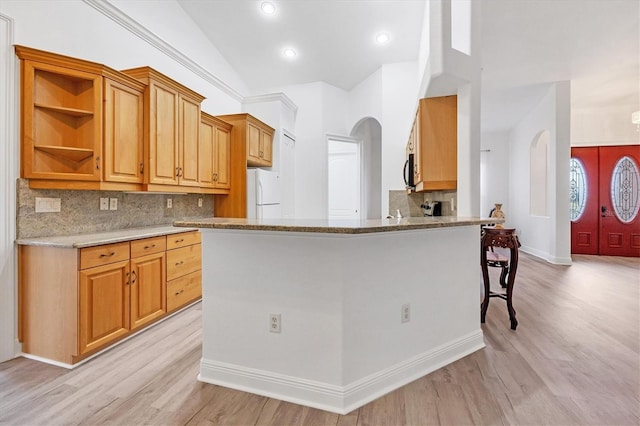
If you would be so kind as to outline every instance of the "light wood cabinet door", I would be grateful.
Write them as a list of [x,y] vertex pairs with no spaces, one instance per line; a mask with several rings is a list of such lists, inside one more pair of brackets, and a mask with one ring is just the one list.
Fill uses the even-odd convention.
[[273,134],[249,122],[247,124],[247,164],[251,166],[263,166],[270,167],[272,164],[272,156]]
[[263,130],[261,132],[261,157],[265,164],[266,165],[271,166],[272,162],[272,157],[273,135]]
[[214,179],[216,188],[226,189],[230,189],[231,174],[230,170],[231,166],[231,157],[230,153],[231,149],[230,144],[230,131],[216,126],[215,131]]
[[179,185],[179,149],[178,126],[178,91],[158,83],[152,82],[150,86],[149,103],[149,170],[148,177],[149,183],[158,184]]
[[201,187],[221,189],[220,193],[225,193],[230,188],[231,176],[231,153],[230,136],[231,126],[213,117],[206,113],[201,113],[202,120],[200,126],[199,165],[199,182]]
[[261,134],[260,128],[250,123],[247,123],[247,158],[249,161],[260,162],[261,160],[260,152],[261,152]]
[[179,162],[178,169],[179,184],[182,186],[199,186],[198,172],[199,158],[199,148],[200,108],[200,103],[183,96],[179,96]]
[[133,330],[163,316],[166,312],[166,289],[165,270],[166,272],[165,252],[162,252],[131,259],[130,294],[130,328]]
[[406,152],[409,152],[412,141],[414,146],[414,182],[416,191],[455,190],[457,186],[457,96],[447,96],[421,99],[413,125]]
[[105,77],[104,82],[104,169],[103,180],[111,182],[143,183],[144,172],[143,155],[143,120],[144,92]]
[[205,122],[200,123],[200,132],[199,155],[200,160],[199,169],[199,178],[200,186],[212,188],[215,187],[214,165],[215,147],[215,126]]
[[129,289],[130,275],[130,266],[127,260],[87,269],[79,271],[79,353],[83,354],[94,349],[104,346],[128,333],[130,320],[129,313],[130,293]]

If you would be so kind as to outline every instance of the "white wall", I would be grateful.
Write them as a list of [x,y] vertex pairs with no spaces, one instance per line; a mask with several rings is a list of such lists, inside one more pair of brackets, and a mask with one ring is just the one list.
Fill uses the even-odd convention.
[[[619,145],[640,144],[640,135],[635,124],[631,123],[631,113],[640,109],[640,101],[635,103],[627,104],[610,105],[603,107],[596,106],[588,108],[573,108],[571,112],[571,146],[604,146]],[[637,88],[639,93],[640,95],[640,88]]]
[[406,62],[393,64],[382,65],[382,118],[381,122],[382,128],[382,212],[388,212],[389,190],[405,190],[405,185],[402,172],[406,157],[406,146],[417,108],[418,94],[417,62]]
[[363,192],[362,196],[363,202],[363,217],[369,219],[375,219],[383,217],[382,201],[382,129],[380,124],[375,118],[367,117],[359,121],[352,130],[351,136],[360,140],[362,149],[362,160],[363,166],[362,175],[363,179],[362,186]]
[[482,137],[480,169],[481,173],[480,178],[481,182],[480,189],[481,200],[480,207],[480,214],[483,218],[488,216],[495,203],[502,203],[504,211],[511,211],[511,207],[509,201],[509,184],[510,180],[509,159],[509,131],[496,131],[494,132],[483,132]]
[[[522,243],[522,250],[543,258],[553,263],[570,264],[570,229],[568,195],[568,168],[570,148],[570,113],[570,91],[568,82],[561,82],[550,85],[547,93],[536,107],[531,110],[509,133],[509,202],[510,210],[503,208],[507,217],[507,226],[515,227]],[[549,217],[534,216],[530,214],[530,186],[537,183],[530,181],[530,147],[533,140],[544,130],[549,130],[550,136],[549,171],[547,193]]]
[[206,40],[204,35],[193,23],[176,1],[151,2],[123,0],[108,2],[88,0],[84,1],[57,1],[53,2],[5,1],[0,3],[1,11],[15,20],[15,43],[26,46],[101,63],[116,69],[150,66],[208,98],[203,103],[203,110],[213,114],[231,113],[240,111],[240,101],[247,88],[240,78],[221,57],[216,47]]
[[[160,2],[130,1],[38,1],[0,0],[1,29],[2,87],[1,101],[8,103],[3,106],[0,118],[1,130],[8,143],[2,143],[2,166],[0,184],[7,201],[0,217],[3,229],[0,239],[0,362],[15,354],[15,290],[16,286],[15,261],[15,188],[19,151],[19,133],[14,95],[19,87],[18,75],[10,73],[16,63],[14,52],[8,46],[13,43],[101,63],[116,69],[121,69],[149,65],[207,97],[202,110],[215,114],[241,111],[241,98],[246,91],[244,83],[221,58],[215,46],[208,42],[174,0]],[[126,10],[130,16],[125,15],[115,5]]]
[[281,205],[282,217],[291,218],[295,216],[295,143],[288,138],[284,136],[284,131],[288,131],[290,136],[296,136],[293,132],[295,128],[295,118],[297,111],[297,107],[284,93],[273,93],[273,94],[245,97],[243,101],[243,111],[251,114],[275,129],[273,140],[273,153],[272,170],[279,172],[282,192]]

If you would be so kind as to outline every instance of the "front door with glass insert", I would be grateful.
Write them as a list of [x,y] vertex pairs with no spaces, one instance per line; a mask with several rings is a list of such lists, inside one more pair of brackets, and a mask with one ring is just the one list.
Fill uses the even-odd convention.
[[640,257],[640,145],[573,148],[570,169],[570,189],[572,254],[595,254]]

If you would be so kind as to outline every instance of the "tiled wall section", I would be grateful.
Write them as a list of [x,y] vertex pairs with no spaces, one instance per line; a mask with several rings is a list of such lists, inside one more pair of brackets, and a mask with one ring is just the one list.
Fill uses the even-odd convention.
[[388,214],[395,217],[397,209],[399,209],[403,217],[420,217],[424,216],[424,211],[420,206],[426,202],[437,201],[441,201],[441,211],[443,216],[456,216],[456,211],[451,209],[451,199],[454,199],[454,208],[457,203],[457,191],[438,191],[407,194],[406,190],[391,190],[389,193],[389,212]]
[[[127,193],[110,191],[34,190],[28,188],[28,179],[17,179],[17,238],[29,238],[33,237],[91,233],[128,228],[171,224],[176,219],[209,217],[213,216],[213,195],[179,194]],[[35,197],[61,198],[61,213],[35,213]],[[118,210],[100,211],[100,197],[118,198]],[[172,199],[172,209],[166,207],[168,198]],[[203,198],[203,207],[198,207],[198,198]]]

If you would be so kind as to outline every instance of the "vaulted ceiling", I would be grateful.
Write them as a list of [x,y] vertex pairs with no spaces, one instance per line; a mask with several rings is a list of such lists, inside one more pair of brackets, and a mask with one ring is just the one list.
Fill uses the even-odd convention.
[[[572,79],[572,107],[639,102],[640,82],[640,0],[482,0],[482,120],[484,129],[509,128],[541,98],[547,83]],[[425,4],[425,0],[270,0],[277,7],[274,15],[266,16],[260,10],[261,0],[178,0],[181,5],[240,75],[251,89],[258,90],[286,85],[323,81],[348,91],[379,68],[381,64],[417,60]],[[386,45],[376,45],[373,38],[383,30],[392,37]],[[297,50],[294,60],[284,59],[282,52],[287,46]]]

